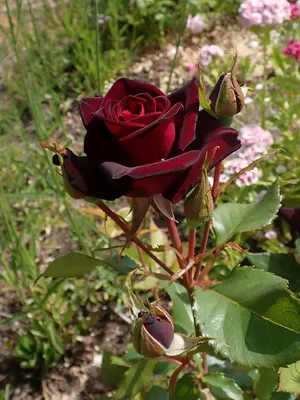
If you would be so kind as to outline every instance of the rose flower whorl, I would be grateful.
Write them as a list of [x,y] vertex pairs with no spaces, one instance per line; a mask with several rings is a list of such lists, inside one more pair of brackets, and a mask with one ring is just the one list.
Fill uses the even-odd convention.
[[[131,197],[150,197],[160,193],[175,204],[198,182],[205,158],[210,159],[215,152],[210,168],[214,167],[226,157],[239,148],[238,132],[230,127],[222,126],[219,121],[208,114],[203,110],[199,112],[198,85],[195,78],[179,89],[167,96],[155,86],[129,79],[123,78],[116,81],[106,95],[102,97],[83,98],[80,102],[81,117],[87,132],[84,141],[84,152],[87,156],[77,156],[68,148],[63,157],[63,174],[72,188],[83,197],[87,196],[107,200],[113,200],[124,195]],[[54,156],[54,163],[57,164],[57,157]]]

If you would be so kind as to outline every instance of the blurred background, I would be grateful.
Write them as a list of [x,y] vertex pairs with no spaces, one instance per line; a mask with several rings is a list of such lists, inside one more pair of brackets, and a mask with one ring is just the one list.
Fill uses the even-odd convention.
[[[35,280],[52,260],[73,250],[97,255],[97,249],[111,246],[122,234],[110,220],[106,225],[102,214],[96,215],[83,201],[74,201],[66,195],[61,179],[52,164],[51,155],[40,147],[40,142],[48,143],[51,136],[62,145],[80,153],[85,133],[79,114],[77,102],[80,98],[106,92],[117,78],[124,76],[153,83],[168,94],[196,75],[201,50],[205,84],[210,91],[221,72],[230,70],[232,63],[231,49],[238,48],[239,58],[238,81],[250,87],[243,112],[235,119],[234,127],[240,129],[245,145],[261,143],[255,154],[263,154],[272,146],[286,149],[247,173],[228,190],[227,200],[239,202],[254,200],[275,178],[281,178],[284,195],[284,204],[289,207],[300,207],[300,192],[298,182],[300,169],[298,160],[299,142],[299,55],[288,48],[291,40],[299,40],[299,14],[292,16],[275,27],[267,27],[262,24],[247,26],[241,15],[240,0],[0,0],[0,298],[0,399],[58,399],[98,399],[114,395],[108,372],[105,379],[100,378],[100,368],[112,354],[119,355],[124,353],[130,340],[131,319],[124,305],[125,294],[124,277],[130,266],[103,267],[81,279],[57,280],[43,277],[35,286]],[[287,227],[275,222],[272,226],[242,237],[242,243],[257,250],[284,252],[294,236]],[[236,154],[228,163],[224,180],[245,166],[245,156]],[[220,270],[239,261],[229,250],[219,263]],[[152,222],[153,234],[150,239],[154,247],[165,233]],[[147,295],[154,282],[138,282],[136,288]],[[129,205],[122,199],[114,206],[124,215],[128,215]],[[117,256],[110,250],[106,255],[110,260]]]

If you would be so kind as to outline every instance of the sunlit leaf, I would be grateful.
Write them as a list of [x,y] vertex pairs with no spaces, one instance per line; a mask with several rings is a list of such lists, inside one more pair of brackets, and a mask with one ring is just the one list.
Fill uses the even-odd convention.
[[274,183],[269,189],[265,195],[260,201],[250,204],[226,203],[219,205],[215,210],[213,216],[213,228],[216,234],[216,240],[218,244],[228,241],[236,232],[242,232],[255,230],[269,224],[275,216],[280,206],[281,197],[279,191],[279,187],[277,183]]
[[205,291],[196,288],[193,294],[195,301],[195,310],[198,322],[204,335],[215,337],[224,342],[211,341],[214,350],[230,360],[244,366],[270,367],[287,365],[298,360],[300,352],[300,325],[299,321],[300,309],[300,302],[291,295],[287,288],[287,282],[283,279],[267,272],[244,267],[234,269],[230,276],[218,284]]
[[41,276],[48,277],[76,277],[81,276],[92,271],[97,267],[103,265],[107,266],[106,262],[88,256],[77,252],[73,252],[60,257],[55,260],[49,264],[47,269]]
[[226,399],[239,400],[243,400],[243,392],[233,379],[227,378],[224,374],[219,372],[211,373],[205,374],[202,378],[202,382],[208,384],[210,389],[211,394],[219,400]]
[[290,392],[299,394],[300,392],[300,361],[297,362],[293,364],[292,364],[285,368],[280,368],[280,381],[279,390],[285,392]]
[[255,265],[256,268],[270,272],[289,280],[289,288],[295,292],[300,291],[300,265],[296,262],[295,257],[291,254],[281,254],[259,253],[248,253],[247,256],[248,260]]

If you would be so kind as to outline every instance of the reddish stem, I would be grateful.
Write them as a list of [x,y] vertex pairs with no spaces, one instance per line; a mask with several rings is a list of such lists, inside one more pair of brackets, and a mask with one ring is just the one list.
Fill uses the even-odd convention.
[[[168,229],[173,247],[177,250],[178,254],[176,252],[176,255],[180,269],[185,269],[187,265],[185,261],[184,260],[184,254],[182,245],[178,230],[175,221],[168,218],[166,218]],[[187,287],[189,283],[188,280],[188,273],[183,276],[184,283]]]
[[216,250],[211,259],[206,265],[201,272],[198,278],[198,283],[200,283],[210,271],[212,268],[217,257],[221,251],[221,248]]
[[[189,233],[189,250],[188,254],[189,262],[195,260],[195,254],[196,236],[196,228],[190,228]],[[193,268],[192,268],[188,271],[189,277],[189,282],[192,282],[193,276],[192,278]]]
[[[215,205],[218,195],[218,190],[220,177],[223,166],[222,162],[221,162],[215,167],[214,174],[214,178],[213,185],[211,190],[214,204]],[[200,250],[200,254],[204,253],[206,250],[207,245],[209,237],[209,234],[212,220],[210,219],[206,222],[205,226],[202,241]],[[201,267],[201,263],[200,263],[196,265],[196,272],[195,270],[194,280],[198,280],[200,275]]]
[[170,378],[169,383],[169,392],[170,400],[176,400],[175,397],[175,388],[176,382],[181,371],[185,368],[186,364],[182,364],[174,371]]
[[[112,211],[106,204],[101,201],[97,201],[96,205],[121,228],[127,237],[130,237],[130,229],[125,222],[122,221],[117,214]],[[133,236],[133,237],[129,239],[133,242],[141,249],[151,258],[163,269],[172,276],[174,275],[173,271],[169,268],[158,258],[147,248],[147,246],[142,243],[138,238]]]

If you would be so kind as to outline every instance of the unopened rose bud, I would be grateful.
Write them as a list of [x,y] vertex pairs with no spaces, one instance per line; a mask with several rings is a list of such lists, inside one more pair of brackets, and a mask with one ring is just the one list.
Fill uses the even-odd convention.
[[201,172],[201,177],[199,182],[193,190],[186,199],[184,203],[184,213],[188,220],[190,225],[197,227],[204,221],[211,218],[213,211],[214,207],[210,184],[208,180],[207,169],[203,168]]
[[64,168],[63,163],[63,156],[56,154],[55,154],[52,159],[53,164],[61,167],[62,175],[65,188],[67,192],[72,198],[77,199],[85,198],[87,196],[86,195],[75,189],[70,183],[67,175]]
[[244,100],[245,96],[243,91],[236,78],[237,56],[235,54],[234,64],[230,73],[223,72],[220,77],[217,83],[211,93],[209,97],[211,110],[213,111],[217,118],[221,120],[230,117],[232,117],[237,114],[242,110],[244,104]]
[[167,350],[170,346],[174,338],[174,323],[172,318],[162,307],[155,305],[150,313],[141,311],[139,314],[139,318],[135,325],[133,335],[133,344],[137,352],[146,357],[151,358],[159,357],[165,355]]

